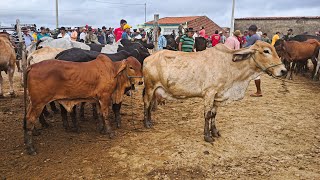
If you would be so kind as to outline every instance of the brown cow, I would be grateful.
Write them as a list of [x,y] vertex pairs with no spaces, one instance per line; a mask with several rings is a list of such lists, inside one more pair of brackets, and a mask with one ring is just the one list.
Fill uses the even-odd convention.
[[290,63],[292,63],[291,68],[289,64],[288,68],[288,72],[289,72],[287,77],[292,80],[292,75],[294,67],[297,62],[305,61],[309,59],[311,59],[314,65],[314,69],[312,73],[312,75],[314,75],[317,64],[317,58],[319,54],[319,52],[320,42],[315,39],[309,39],[306,41],[302,42],[294,41],[290,41],[278,40],[278,43],[274,45],[276,49],[278,54],[281,58],[285,59]]
[[13,78],[15,67],[15,63],[16,57],[14,49],[8,37],[2,36],[0,36],[0,98],[3,97],[3,89],[2,91],[3,85],[3,79],[1,73],[1,71],[5,71],[8,75],[9,76],[10,90],[9,92],[11,96],[14,96],[13,82]]
[[142,81],[141,77],[142,77],[141,65],[137,59],[130,57],[126,60],[118,62],[113,62],[107,57],[103,55],[99,55],[95,60],[88,62],[82,62],[82,63],[53,60],[47,60],[30,66],[28,70],[27,79],[27,86],[30,98],[27,114],[24,120],[25,142],[28,153],[32,155],[36,154],[32,139],[32,130],[37,119],[40,115],[45,105],[52,101],[57,101],[65,107],[67,111],[71,111],[75,104],[86,101],[94,102],[98,102],[98,109],[105,121],[102,122],[101,132],[108,132],[111,138],[113,135],[108,119],[107,121],[109,107],[111,99],[116,103],[121,101],[123,97],[123,93],[125,88]]

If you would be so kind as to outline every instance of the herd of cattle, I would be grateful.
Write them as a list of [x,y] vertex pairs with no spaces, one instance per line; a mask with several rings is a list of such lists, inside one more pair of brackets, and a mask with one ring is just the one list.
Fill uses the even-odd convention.
[[[51,105],[52,110],[56,110],[55,102],[60,104],[63,125],[66,129],[70,129],[66,113],[70,113],[74,129],[78,131],[78,121],[76,117],[77,105],[81,105],[80,117],[83,117],[83,103],[92,103],[94,116],[98,123],[99,133],[108,133],[111,138],[113,133],[108,116],[110,105],[115,115],[116,127],[121,128],[120,110],[124,95],[136,86],[144,84],[143,96],[144,106],[144,126],[150,128],[153,124],[151,113],[156,105],[163,104],[165,100],[182,99],[197,97],[203,98],[205,106],[204,140],[208,142],[213,142],[215,137],[221,136],[215,125],[215,118],[218,107],[243,98],[250,81],[264,72],[275,77],[285,76],[287,70],[293,69],[298,64],[311,58],[315,64],[314,75],[316,71],[320,45],[318,40],[311,38],[306,39],[302,42],[292,41],[278,41],[274,47],[267,43],[259,41],[249,48],[243,48],[239,50],[231,50],[222,44],[194,53],[190,53],[168,50],[157,51],[151,55],[144,44],[122,40],[114,45],[110,45],[91,47],[85,44],[61,39],[54,40],[49,38],[28,47],[28,65],[24,86],[27,90],[28,107],[24,121],[24,139],[26,147],[28,153],[34,155],[36,151],[32,136],[38,134],[35,125],[38,119],[43,128],[49,126],[44,117],[48,115],[47,104]],[[10,94],[14,94],[12,80],[15,67],[15,53],[7,37],[0,37],[0,71],[8,72],[10,83]],[[2,77],[0,77],[0,95],[3,95],[2,88]],[[287,62],[285,66],[278,55]]]

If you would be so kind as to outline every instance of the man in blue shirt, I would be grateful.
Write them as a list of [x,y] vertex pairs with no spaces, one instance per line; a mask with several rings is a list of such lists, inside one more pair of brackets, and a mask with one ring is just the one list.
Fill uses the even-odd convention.
[[37,40],[39,40],[44,37],[49,37],[49,36],[46,32],[46,31],[45,27],[41,27],[40,29],[40,33],[37,34]]
[[159,26],[158,31],[158,50],[162,50],[166,48],[167,44],[167,40],[166,39],[161,33],[161,29]]
[[[257,40],[261,40],[260,36],[257,34],[256,33],[257,29],[258,29],[256,25],[251,25],[248,30],[249,37],[247,41],[247,42],[244,47],[249,47],[254,44]],[[252,97],[262,97],[261,84],[260,76],[259,76],[255,79],[255,83],[257,90],[257,92],[253,94],[249,95]]]

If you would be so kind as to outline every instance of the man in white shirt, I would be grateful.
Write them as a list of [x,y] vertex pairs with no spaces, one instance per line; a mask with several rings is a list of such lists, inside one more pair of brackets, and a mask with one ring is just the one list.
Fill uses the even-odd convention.
[[80,34],[80,38],[79,36],[80,42],[83,42],[84,44],[86,35],[86,30],[87,29],[83,28],[81,33]]
[[60,34],[56,37],[59,38],[64,38],[70,40],[71,40],[71,38],[69,34],[65,32],[67,31],[66,30],[65,27],[61,27],[60,30]]

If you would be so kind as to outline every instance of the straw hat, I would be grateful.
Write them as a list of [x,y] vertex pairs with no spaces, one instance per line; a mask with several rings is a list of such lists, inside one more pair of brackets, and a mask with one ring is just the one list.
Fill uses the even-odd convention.
[[237,30],[233,32],[233,35],[238,36],[242,36],[241,32],[239,31],[241,30]]

